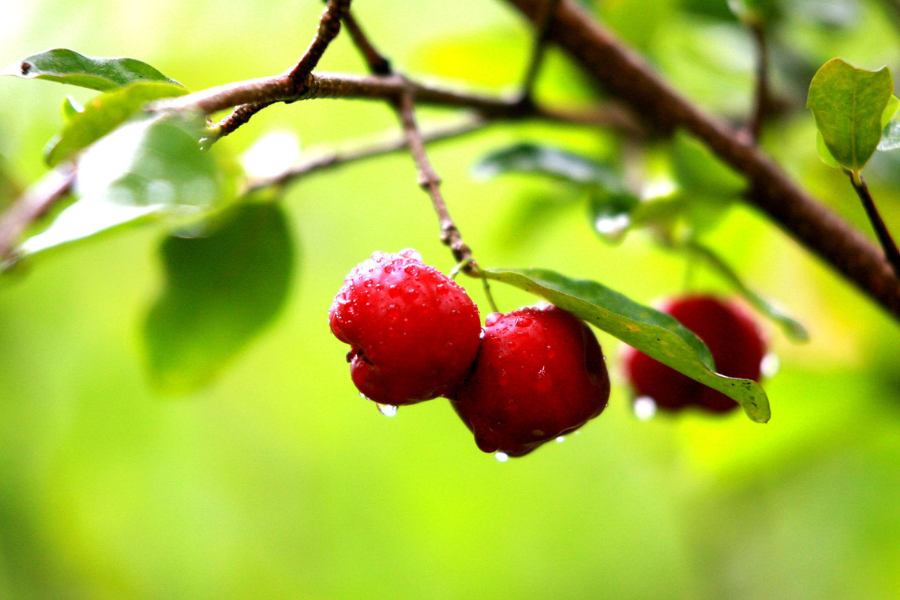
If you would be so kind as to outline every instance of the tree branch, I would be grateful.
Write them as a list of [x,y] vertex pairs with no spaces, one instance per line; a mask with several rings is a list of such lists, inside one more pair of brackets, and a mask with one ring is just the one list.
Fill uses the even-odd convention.
[[[742,141],[741,136],[721,122],[704,113],[675,91],[648,67],[641,59],[603,28],[573,0],[560,0],[549,28],[549,37],[571,55],[607,92],[625,103],[653,129],[662,134],[671,134],[676,128],[683,128],[707,144],[711,150],[736,170],[746,176],[751,185],[748,201],[767,215],[792,237],[821,258],[896,317],[900,318],[900,280],[877,247],[833,212],[823,206],[802,190],[763,152]],[[533,22],[539,18],[543,0],[506,0]]]

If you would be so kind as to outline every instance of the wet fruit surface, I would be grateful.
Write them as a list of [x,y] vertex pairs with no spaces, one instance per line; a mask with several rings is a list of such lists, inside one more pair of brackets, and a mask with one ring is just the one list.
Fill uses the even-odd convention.
[[[658,307],[661,311],[669,314],[694,333],[708,346],[713,356],[717,372],[726,376],[759,381],[761,363],[766,351],[764,338],[756,323],[738,304],[712,296],[696,295],[671,300]],[[632,387],[635,397],[650,397],[661,410],[675,411],[691,406],[699,407],[708,411],[722,413],[734,410],[739,404],[723,394],[688,377],[636,350],[628,347],[623,356],[623,372]]]
[[397,406],[414,403],[450,393],[467,373],[478,351],[480,340],[480,321],[477,308],[462,288],[442,273],[423,263],[417,251],[405,250],[397,254],[375,253],[348,274],[329,311],[330,328],[336,337],[352,347],[348,354],[353,382],[363,395],[379,403]]
[[587,325],[569,313],[555,306],[523,308],[506,314],[495,313],[487,317],[482,345],[472,373],[452,400],[455,410],[475,436],[478,447],[485,452],[501,452],[511,456],[523,456],[544,443],[573,431],[602,412],[608,401],[610,384],[603,354],[594,334]]

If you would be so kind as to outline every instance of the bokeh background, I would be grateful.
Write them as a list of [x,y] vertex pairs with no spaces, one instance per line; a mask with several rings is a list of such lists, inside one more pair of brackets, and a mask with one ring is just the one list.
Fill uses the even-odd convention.
[[[284,198],[296,246],[297,264],[289,300],[278,318],[210,387],[183,397],[160,396],[147,384],[140,330],[161,283],[158,228],[147,228],[71,246],[27,265],[22,274],[0,281],[0,598],[130,599],[587,598],[900,599],[900,326],[748,207],[736,207],[704,237],[757,289],[778,301],[809,327],[812,342],[796,346],[766,323],[781,371],[766,383],[774,417],[762,426],[737,413],[719,419],[693,413],[638,421],[618,377],[607,411],[576,435],[506,464],[480,452],[446,401],[436,400],[384,417],[351,386],[344,347],[329,332],[325,316],[346,272],[372,252],[413,247],[444,272],[453,266],[408,155],[398,154],[307,177]],[[482,265],[545,268],[600,281],[644,303],[684,290],[689,264],[636,231],[615,247],[600,240],[590,227],[584,196],[572,186],[523,175],[484,182],[471,177],[471,166],[487,152],[522,140],[552,144],[615,162],[622,149],[610,135],[576,128],[528,124],[501,126],[430,150],[452,213]],[[5,65],[50,47],[68,47],[89,55],[138,57],[193,89],[280,72],[295,61],[313,35],[320,2],[53,0],[0,0],[0,61]],[[865,231],[870,230],[849,184],[816,158],[814,122],[802,105],[814,69],[836,55],[865,68],[900,67],[900,38],[892,2],[797,0],[773,34],[778,94],[799,106],[764,132],[763,143],[803,185]],[[492,92],[511,92],[524,71],[531,44],[525,23],[502,2],[490,0],[358,2],[357,17],[399,69]],[[605,1],[586,3],[683,92],[711,111],[738,121],[751,109],[753,58],[749,34],[730,16],[724,0]],[[352,146],[353,139],[397,131],[395,116],[380,103],[323,100],[270,107],[221,145],[236,156],[267,132],[290,132],[307,149]],[[3,169],[21,186],[44,174],[41,148],[61,125],[59,105],[66,93],[86,101],[92,93],[47,82],[0,79],[0,157]],[[596,91],[554,50],[539,84],[539,97],[564,105],[583,105]],[[900,236],[900,159],[887,153],[875,157],[867,176],[890,227]],[[365,70],[346,38],[338,39],[319,68],[360,74]],[[535,301],[524,293],[494,285],[497,301],[506,311]],[[692,289],[728,291],[717,277],[694,267]],[[599,338],[615,374],[619,343],[601,332]],[[487,303],[477,281],[463,281],[486,315]],[[425,109],[419,119],[427,126],[453,116]]]

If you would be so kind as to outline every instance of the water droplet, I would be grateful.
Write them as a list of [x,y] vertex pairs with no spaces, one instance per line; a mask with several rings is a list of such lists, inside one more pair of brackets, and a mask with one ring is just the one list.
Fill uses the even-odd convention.
[[388,293],[390,297],[394,298],[398,296],[399,296],[401,290],[399,288],[396,284],[391,284],[388,289]]
[[394,405],[376,403],[377,408],[380,413],[386,417],[393,417],[397,415],[398,407]]
[[631,223],[630,217],[626,214],[620,214],[616,215],[602,215],[597,218],[594,223],[597,232],[604,235],[612,235],[620,233],[629,227]]
[[773,353],[768,353],[763,358],[760,365],[760,370],[762,375],[767,378],[775,376],[778,372],[780,368],[780,360],[777,354]]
[[634,400],[633,405],[634,414],[639,420],[644,421],[648,420],[654,417],[657,411],[657,405],[654,399],[648,396],[640,396]]
[[[359,395],[362,398],[368,400],[370,400],[364,393],[360,392]],[[348,354],[348,362],[350,357]],[[349,353],[352,354],[352,353],[353,352]]]
[[383,267],[384,273],[389,274],[393,272],[393,266],[388,264]]
[[518,317],[515,321],[515,326],[521,328],[530,326],[532,322],[532,319],[525,317]]
[[557,443],[561,443],[565,441],[565,436],[559,436],[555,439]]
[[503,314],[496,312],[488,315],[485,320],[485,325],[488,327],[492,326],[498,322],[502,318]]
[[422,257],[420,253],[414,249],[410,248],[402,249],[398,254],[405,257],[422,262]]
[[449,291],[448,287],[444,284],[443,283],[439,283],[436,287],[437,291],[439,295],[446,295]]
[[507,462],[509,458],[508,454],[507,454],[503,452],[498,452],[494,454],[497,461],[503,463],[503,462]]
[[411,287],[406,290],[405,297],[409,300],[411,301],[416,299],[419,295],[419,291],[414,288],[415,287]]

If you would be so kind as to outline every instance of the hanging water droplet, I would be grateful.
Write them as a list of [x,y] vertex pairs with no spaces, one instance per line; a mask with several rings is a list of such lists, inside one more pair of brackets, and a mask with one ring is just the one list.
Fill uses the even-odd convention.
[[380,413],[386,417],[394,417],[398,411],[398,407],[394,405],[376,403],[377,408]]
[[640,396],[633,401],[633,410],[635,415],[639,420],[644,421],[648,420],[654,417],[657,411],[657,405],[654,399],[648,396]]
[[565,441],[565,436],[559,436],[555,439],[557,443],[561,443]]
[[495,455],[496,460],[502,463],[508,461],[509,457],[507,453],[501,452],[496,452]]
[[631,222],[629,215],[625,214],[617,214],[613,215],[601,215],[596,218],[594,225],[597,232],[603,235],[614,235],[622,232],[630,226]]
[[768,353],[763,358],[760,365],[760,370],[762,375],[767,378],[771,378],[777,374],[780,368],[780,360],[777,354],[773,353]]

